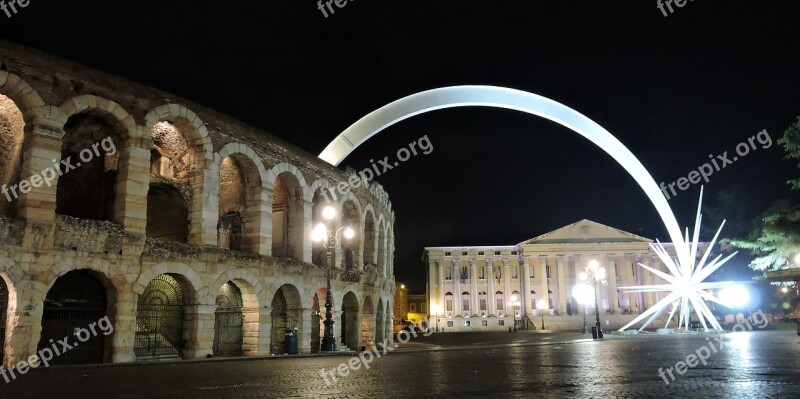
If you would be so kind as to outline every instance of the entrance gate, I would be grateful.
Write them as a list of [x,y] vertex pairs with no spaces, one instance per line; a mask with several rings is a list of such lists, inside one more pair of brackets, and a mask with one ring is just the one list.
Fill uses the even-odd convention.
[[184,302],[182,289],[177,280],[166,274],[162,274],[151,281],[138,301],[134,350],[137,359],[158,358],[180,358],[184,347],[183,333],[184,315]]
[[214,356],[243,356],[243,316],[242,312],[243,302],[241,292],[237,286],[231,282],[227,282],[221,289],[219,294],[216,299],[215,324],[215,332],[213,350]]

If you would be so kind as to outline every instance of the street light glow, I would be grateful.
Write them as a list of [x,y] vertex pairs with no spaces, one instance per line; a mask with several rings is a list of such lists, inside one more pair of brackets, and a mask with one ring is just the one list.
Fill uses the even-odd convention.
[[586,281],[588,278],[588,277],[587,273],[583,272],[582,271],[579,275],[579,279],[582,281]]
[[782,287],[781,288],[782,293],[788,293],[789,289],[788,291],[788,287],[784,286]]
[[344,231],[344,236],[346,239],[350,239],[354,237],[355,235],[355,234],[354,230],[350,228],[346,228]]
[[719,299],[730,308],[740,308],[746,306],[750,301],[750,293],[743,285],[731,285],[721,289],[719,293]]
[[545,310],[549,309],[549,303],[543,299],[540,299],[537,303],[537,309],[541,310]]
[[594,300],[594,288],[587,284],[581,283],[575,285],[573,289],[573,296],[579,303],[583,305],[587,305],[591,304]]
[[336,211],[334,207],[330,206],[327,206],[323,209],[322,214],[323,218],[327,220],[333,220],[336,216]]
[[312,231],[312,236],[311,234],[312,241],[316,242],[320,242],[324,240],[326,238],[327,234],[327,230],[326,226],[322,223],[319,223]]
[[606,276],[605,268],[601,267],[596,271],[596,279],[599,280],[604,280]]
[[588,265],[591,270],[593,271],[597,270],[599,266],[599,262],[597,260],[593,259],[591,260],[590,260]]

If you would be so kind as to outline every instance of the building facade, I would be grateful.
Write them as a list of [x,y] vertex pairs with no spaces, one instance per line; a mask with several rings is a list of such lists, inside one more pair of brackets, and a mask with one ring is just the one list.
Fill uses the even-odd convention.
[[[348,182],[355,171],[342,171],[297,148],[252,127],[181,98],[30,49],[0,41],[0,188],[0,358],[7,367],[27,358],[41,349],[103,319],[113,327],[113,334],[95,334],[77,349],[59,356],[50,363],[128,362],[143,359],[282,354],[286,331],[298,329],[300,353],[319,351],[326,293],[326,270],[331,269],[336,339],[340,346],[356,348],[384,338],[391,329],[394,287],[393,266],[395,216],[388,195],[378,183],[363,185],[329,202],[321,190]],[[321,221],[321,208],[331,205],[338,211],[334,226],[350,226],[357,232],[354,239],[341,241],[329,266],[324,246],[311,241],[312,227]]]
[[[665,267],[650,247],[652,240],[587,220],[583,220],[515,245],[501,246],[425,247],[423,260],[427,263],[427,276],[429,312],[432,323],[442,331],[463,331],[504,330],[516,324],[523,328],[538,328],[543,322],[548,330],[579,329],[584,313],[595,314],[594,305],[586,306],[577,303],[571,294],[580,274],[593,259],[606,269],[607,285],[598,284],[598,306],[608,326],[617,328],[660,300],[666,294],[656,293],[628,293],[621,291],[618,287],[657,284],[663,279],[637,265],[641,263],[666,272]],[[672,245],[664,244],[672,254]],[[701,246],[701,254],[707,246]]]

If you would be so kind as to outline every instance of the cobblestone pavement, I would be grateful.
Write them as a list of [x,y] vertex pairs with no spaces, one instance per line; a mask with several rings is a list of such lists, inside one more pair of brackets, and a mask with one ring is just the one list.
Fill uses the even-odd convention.
[[576,341],[565,343],[547,342],[531,345],[525,343],[512,346],[476,346],[472,349],[396,352],[372,361],[369,369],[362,368],[328,386],[320,375],[320,367],[331,369],[349,360],[347,356],[331,356],[275,359],[195,362],[163,364],[52,368],[32,371],[7,385],[0,379],[0,398],[304,398],[309,397],[332,398],[574,398],[624,398],[662,397],[745,398],[800,397],[800,338],[793,332],[745,332],[725,335],[721,350],[717,341],[706,365],[700,364],[667,385],[658,373],[659,367],[668,368],[704,347],[708,348],[714,338],[702,336],[654,336],[610,337],[602,342]]

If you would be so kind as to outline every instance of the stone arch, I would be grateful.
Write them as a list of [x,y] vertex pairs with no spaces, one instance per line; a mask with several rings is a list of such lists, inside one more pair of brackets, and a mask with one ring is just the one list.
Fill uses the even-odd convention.
[[[268,249],[271,223],[269,213],[265,211],[270,201],[267,191],[262,187],[267,178],[267,172],[263,165],[263,161],[253,149],[242,143],[228,143],[215,154],[211,172],[214,180],[219,182],[218,188],[211,193],[216,196],[219,207],[219,220],[217,226],[217,245],[223,248],[236,249],[266,255],[270,253]],[[220,175],[225,174],[236,174],[223,179]],[[236,245],[238,235],[242,236],[240,245]],[[240,224],[237,230],[235,224]],[[244,187],[238,187],[241,183]],[[227,184],[227,189],[223,189]]]
[[364,246],[363,255],[362,268],[377,264],[377,253],[378,227],[374,209],[371,204],[367,204],[364,209],[363,216],[364,219],[362,223],[363,228],[362,233]]
[[203,215],[212,215],[218,213],[217,195],[206,195],[206,190],[215,190],[219,184],[214,179],[215,175],[209,171],[214,161],[213,146],[204,122],[197,114],[180,104],[166,104],[151,109],[145,116],[144,138],[152,142],[152,148],[146,149],[151,152],[149,161],[151,174],[169,184],[183,184],[191,188],[188,243],[202,245],[216,245],[217,235],[215,218],[203,218]]
[[500,87],[475,85],[446,87],[420,92],[395,101],[368,114],[349,127],[332,141],[318,157],[334,165],[338,165],[348,154],[371,137],[396,123],[416,115],[445,108],[476,106],[494,107],[524,112],[543,117],[575,131],[588,139],[614,158],[634,179],[641,187],[654,206],[664,223],[671,240],[674,244],[682,264],[691,264],[690,253],[674,214],[654,179],[634,154],[609,132],[595,122],[576,111],[562,104],[547,98],[523,91]]
[[[205,342],[208,337],[209,323],[204,310],[212,307],[197,304],[197,299],[207,296],[207,288],[203,287],[203,293],[199,293],[195,290],[197,282],[193,281],[192,273],[180,274],[169,271],[183,269],[172,264],[161,264],[150,269],[148,275],[157,270],[165,270],[165,272],[153,276],[141,290],[137,299],[134,348],[134,353],[137,359],[188,358],[203,356],[211,352],[210,342]],[[133,289],[138,292],[138,286]],[[212,295],[211,302],[215,299]]]
[[258,356],[261,331],[261,326],[264,322],[263,317],[260,312],[260,308],[267,304],[266,291],[264,290],[258,277],[247,270],[243,269],[233,269],[222,272],[211,286],[211,292],[216,293],[220,292],[225,284],[232,282],[240,289],[243,303],[241,310],[243,335],[242,344],[242,352],[244,356]]
[[362,346],[372,347],[375,343],[375,308],[372,299],[370,295],[365,295],[362,307],[361,316],[361,338]]
[[[16,348],[11,348],[12,338],[12,334],[19,323],[19,317],[17,317],[17,298],[19,286],[23,277],[23,273],[17,264],[8,258],[0,256],[0,366],[11,363],[10,354]],[[10,350],[6,350],[6,345],[8,345]]]
[[382,214],[381,214],[378,219],[376,253],[377,251],[377,265],[378,275],[382,277],[386,277],[387,265],[386,267],[387,257],[386,259],[387,251],[386,226],[385,220]]
[[375,343],[382,343],[386,339],[385,334],[385,311],[384,302],[383,298],[379,298],[377,306],[377,313],[375,319]]
[[340,328],[339,337],[343,346],[356,351],[360,349],[360,344],[361,330],[359,324],[360,300],[354,291],[350,290],[345,292],[340,302],[340,306],[341,316],[339,320]]
[[137,295],[143,294],[150,281],[163,274],[173,275],[182,277],[188,285],[186,289],[188,295],[187,304],[210,305],[214,304],[214,296],[210,293],[208,288],[201,277],[190,267],[182,263],[176,262],[162,262],[148,268],[141,273],[134,286],[134,290]]
[[275,354],[281,354],[286,353],[284,349],[285,335],[287,330],[297,329],[298,333],[298,345],[299,345],[303,330],[303,297],[299,288],[290,283],[280,284],[272,296],[270,304],[272,329],[270,343],[270,353]]
[[[3,188],[12,187],[10,191],[4,191],[0,203],[0,216],[15,217],[18,195],[23,193],[16,192],[13,186],[20,182],[22,175],[24,143],[26,135],[32,128],[29,116],[26,120],[25,104],[21,102],[26,99],[18,86],[26,86],[27,84],[14,75],[16,83],[14,87],[9,87],[5,84],[0,85],[0,184]],[[8,77],[8,72],[0,71],[0,82],[2,82],[2,76]]]
[[34,111],[36,108],[46,106],[42,98],[36,90],[20,77],[16,74],[5,71],[0,71],[0,93],[8,97],[16,103],[17,107],[21,110],[26,123],[33,123],[36,115]]
[[60,113],[54,116],[59,118],[60,127],[64,132],[60,145],[59,159],[71,159],[70,164],[75,166],[60,165],[61,170],[65,173],[60,174],[56,186],[56,213],[79,218],[107,221],[112,221],[127,227],[131,224],[127,219],[137,195],[133,192],[125,192],[120,188],[140,186],[141,177],[134,173],[129,173],[130,162],[137,152],[128,150],[135,146],[138,131],[135,120],[123,107],[114,101],[93,95],[86,94],[70,98],[59,106]]
[[337,214],[337,223],[340,228],[346,225],[353,229],[356,235],[353,240],[348,240],[343,237],[340,241],[340,251],[338,251],[339,258],[336,263],[337,267],[344,265],[344,269],[352,271],[358,269],[359,257],[363,250],[363,245],[362,206],[359,200],[352,193],[348,193],[341,198],[337,205],[338,209]]
[[308,193],[306,182],[301,171],[295,165],[283,162],[272,167],[267,174],[267,185],[272,191],[272,209],[271,218],[272,226],[271,243],[273,256],[291,258],[303,261],[310,257],[311,253],[310,237],[305,234],[309,229],[312,198],[313,193]]

